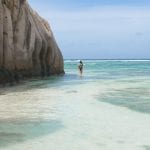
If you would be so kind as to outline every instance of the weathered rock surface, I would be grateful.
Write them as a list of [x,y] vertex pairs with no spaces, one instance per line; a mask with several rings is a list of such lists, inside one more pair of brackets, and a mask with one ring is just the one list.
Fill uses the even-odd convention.
[[47,76],[53,74],[57,74],[64,73],[63,62],[63,58],[61,53],[58,47],[49,24],[34,11],[33,11],[26,0],[0,0],[0,83],[4,82],[4,80],[9,81],[10,76],[15,79],[19,76],[25,77],[38,76]]

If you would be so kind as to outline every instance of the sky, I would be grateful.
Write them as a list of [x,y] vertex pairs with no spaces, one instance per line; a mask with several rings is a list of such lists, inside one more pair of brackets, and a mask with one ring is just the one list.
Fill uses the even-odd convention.
[[59,47],[60,48],[65,59],[150,59],[150,0],[43,0],[28,0],[33,9],[34,9],[43,17],[49,22]]

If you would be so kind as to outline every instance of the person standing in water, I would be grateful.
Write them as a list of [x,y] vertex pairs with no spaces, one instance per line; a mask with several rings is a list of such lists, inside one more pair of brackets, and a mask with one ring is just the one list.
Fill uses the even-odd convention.
[[80,60],[78,67],[80,75],[82,76],[83,72],[83,62]]

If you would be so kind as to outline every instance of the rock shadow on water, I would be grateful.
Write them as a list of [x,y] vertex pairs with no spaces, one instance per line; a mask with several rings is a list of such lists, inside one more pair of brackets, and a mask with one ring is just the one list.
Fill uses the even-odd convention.
[[31,139],[38,138],[39,138],[46,135],[52,134],[59,131],[60,130],[64,128],[64,127],[63,123],[59,120],[39,121],[31,121],[25,120],[27,121],[20,120],[18,121],[0,121],[0,148],[2,147],[6,147],[14,144],[23,142]]
[[55,88],[63,88],[64,86],[73,85],[83,84],[86,83],[80,80],[78,75],[74,74],[66,74],[62,76],[54,76],[42,78],[35,78],[28,80],[23,81],[17,85],[10,87],[10,86],[2,88],[0,88],[0,95],[4,95],[8,93],[21,92],[29,91],[30,90],[38,89]]
[[31,85],[27,88],[30,89],[35,89],[40,88],[38,89],[53,88],[63,88],[64,86],[73,85],[84,84],[83,80],[81,83],[81,80],[78,75],[74,74],[66,74],[63,76],[55,76],[46,78],[42,80],[38,80],[31,83],[32,82],[28,83]]

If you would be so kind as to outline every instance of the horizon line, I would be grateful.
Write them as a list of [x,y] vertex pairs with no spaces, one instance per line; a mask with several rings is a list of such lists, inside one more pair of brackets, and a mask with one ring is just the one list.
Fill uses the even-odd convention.
[[150,58],[103,58],[105,59],[101,58],[83,58],[85,59],[79,58],[64,58],[64,60],[150,60]]

